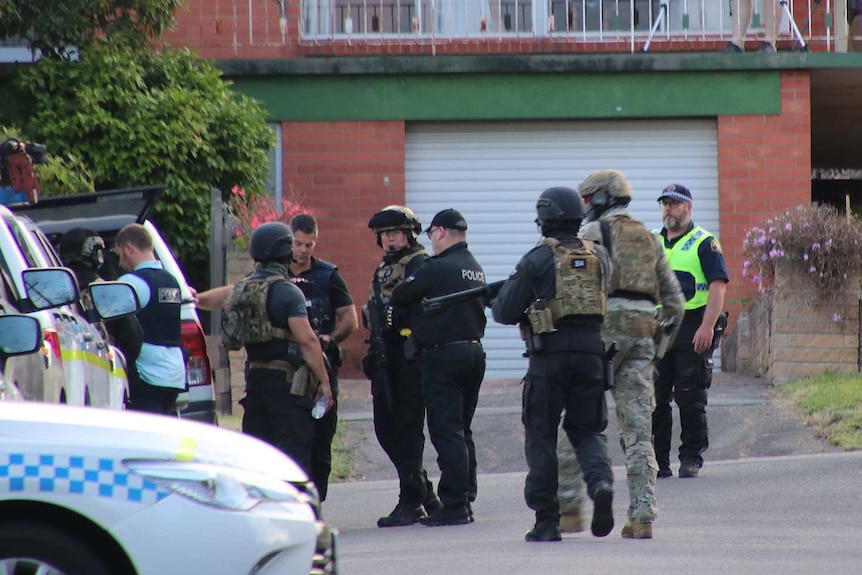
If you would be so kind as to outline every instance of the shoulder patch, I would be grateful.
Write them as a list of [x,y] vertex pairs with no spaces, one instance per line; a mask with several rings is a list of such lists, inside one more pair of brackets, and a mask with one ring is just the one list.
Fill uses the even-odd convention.
[[722,250],[720,244],[717,240],[713,238],[711,241],[710,246],[712,251],[718,253],[722,253]]

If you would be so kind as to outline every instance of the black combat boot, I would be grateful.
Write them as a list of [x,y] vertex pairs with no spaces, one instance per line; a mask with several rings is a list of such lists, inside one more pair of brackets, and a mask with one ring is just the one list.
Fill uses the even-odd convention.
[[429,491],[423,502],[424,509],[428,515],[430,515],[443,508],[443,504],[438,497],[433,491]]
[[525,540],[529,542],[554,542],[561,541],[561,533],[557,524],[551,521],[537,521],[533,528],[525,534]]
[[444,507],[432,514],[419,520],[422,525],[431,527],[435,526],[458,525],[469,524],[471,520],[466,507]]
[[428,517],[422,505],[412,506],[399,502],[389,515],[378,519],[377,526],[380,528],[406,526],[412,525],[418,522],[423,518]]
[[599,537],[605,537],[612,531],[614,523],[612,511],[613,491],[611,485],[606,482],[602,481],[597,487],[593,496],[594,508],[591,526],[591,531],[594,536]]

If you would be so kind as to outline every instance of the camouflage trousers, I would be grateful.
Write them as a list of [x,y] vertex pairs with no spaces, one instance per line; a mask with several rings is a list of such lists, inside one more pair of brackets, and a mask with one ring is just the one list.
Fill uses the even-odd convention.
[[[655,495],[656,478],[658,469],[651,437],[651,424],[655,401],[653,382],[653,362],[655,347],[652,338],[615,335],[621,360],[615,371],[615,385],[612,392],[616,406],[616,413],[620,434],[620,444],[624,452],[629,492],[628,518],[634,522],[652,522],[656,518],[658,509]],[[559,497],[561,513],[580,513],[586,496],[583,478],[574,450],[561,426],[558,431],[557,453],[559,466]]]

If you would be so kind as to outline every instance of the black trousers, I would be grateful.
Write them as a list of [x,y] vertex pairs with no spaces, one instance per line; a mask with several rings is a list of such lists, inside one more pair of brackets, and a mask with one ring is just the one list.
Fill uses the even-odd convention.
[[425,438],[424,434],[425,416],[425,408],[422,400],[419,370],[415,362],[408,362],[400,355],[390,354],[388,370],[393,400],[393,408],[390,412],[383,389],[383,380],[379,370],[372,379],[373,410],[374,428],[379,444],[395,467],[399,478],[399,502],[411,506],[417,506],[424,502],[429,493],[434,491],[423,465]]
[[246,376],[246,395],[240,402],[244,409],[242,424],[243,432],[268,442],[294,459],[311,478],[311,456],[315,421],[312,417],[313,398],[290,394],[290,384],[285,371],[255,368],[248,370]]
[[328,486],[332,465],[332,442],[336,431],[338,419],[337,415],[338,377],[337,368],[332,367],[328,373],[334,402],[332,407],[324,414],[323,418],[314,421],[314,434],[311,453],[311,477],[318,491],[321,501],[325,501],[328,490]]
[[602,356],[591,353],[568,351],[538,354],[531,357],[529,368],[524,380],[522,418],[525,430],[525,453],[529,470],[527,475],[524,492],[527,506],[535,511],[536,522],[559,522],[557,439],[557,431],[562,411],[565,407],[563,427],[575,450],[591,499],[601,481],[613,484],[613,476],[607,451],[606,437],[603,433],[607,425],[607,407],[605,399],[604,360]]
[[669,468],[672,432],[672,415],[671,400],[676,401],[679,411],[681,434],[681,444],[679,450],[679,461],[687,463],[695,463],[700,467],[703,463],[702,455],[709,446],[706,409],[708,390],[712,381],[712,351],[700,354],[692,350],[671,349],[656,366],[658,372],[655,385],[656,399],[656,407],[652,419],[652,432],[657,462],[660,468]]
[[481,344],[464,342],[424,349],[418,359],[422,375],[422,391],[427,411],[429,434],[438,455],[437,460],[441,475],[437,491],[439,497],[445,507],[460,510],[476,499],[477,489],[475,448],[471,427],[485,370],[485,355]]
[[137,373],[136,369],[131,368],[127,370],[130,387],[130,396],[129,409],[137,411],[167,415],[176,415],[176,402],[180,389],[151,385],[143,381]]

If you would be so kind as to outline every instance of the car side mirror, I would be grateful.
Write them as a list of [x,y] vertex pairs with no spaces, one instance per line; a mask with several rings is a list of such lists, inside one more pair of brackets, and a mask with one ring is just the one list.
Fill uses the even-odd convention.
[[137,313],[140,308],[136,292],[131,284],[123,282],[93,282],[89,287],[94,308],[99,317],[104,320],[116,319]]
[[12,314],[0,316],[0,354],[6,357],[34,353],[42,344],[42,334],[40,324],[36,318],[24,315]]
[[59,268],[31,268],[23,271],[22,275],[25,291],[26,302],[22,302],[27,309],[21,309],[24,313],[59,307],[77,302],[79,295],[76,280],[70,269]]

